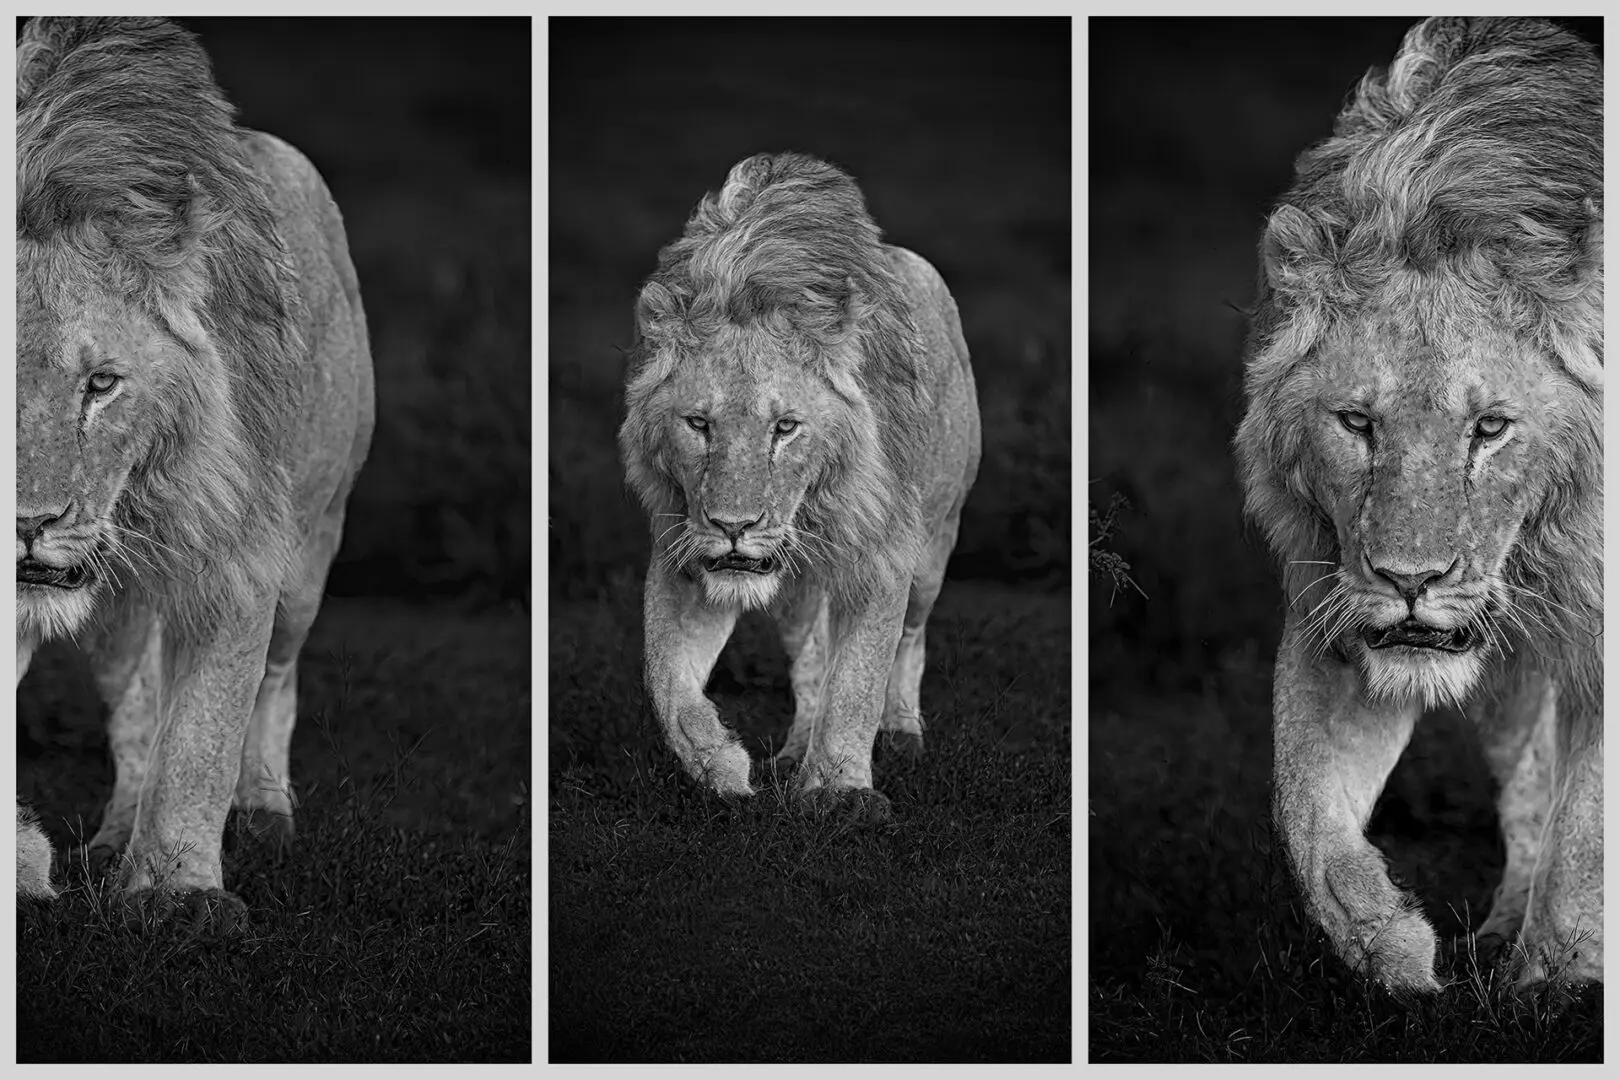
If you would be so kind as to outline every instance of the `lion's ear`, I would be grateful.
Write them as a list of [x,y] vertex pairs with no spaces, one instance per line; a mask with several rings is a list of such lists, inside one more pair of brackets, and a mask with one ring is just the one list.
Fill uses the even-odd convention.
[[658,281],[648,281],[640,292],[635,308],[635,322],[638,335],[643,338],[661,336],[661,331],[666,329],[669,322],[680,317],[682,306],[680,298],[670,288]]
[[1272,291],[1286,293],[1296,291],[1300,275],[1298,267],[1301,261],[1312,255],[1321,253],[1324,242],[1323,230],[1305,211],[1285,203],[1277,208],[1268,221],[1261,243],[1261,259],[1265,282]]

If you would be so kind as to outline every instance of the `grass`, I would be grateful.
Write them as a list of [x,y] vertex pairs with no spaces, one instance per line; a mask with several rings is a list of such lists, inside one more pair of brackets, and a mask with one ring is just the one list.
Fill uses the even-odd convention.
[[[606,603],[558,604],[552,609],[549,845],[550,1061],[1070,1061],[1071,958],[1069,681],[1068,598],[948,581],[931,624],[922,702],[929,722],[924,756],[913,762],[879,750],[876,783],[893,801],[895,823],[873,827],[800,811],[789,779],[761,769],[762,791],[732,806],[696,789],[662,746],[640,689],[638,584],[625,579]],[[767,626],[745,621],[711,681],[710,694],[759,760],[785,735],[792,709],[785,659]]]
[[69,887],[57,901],[18,909],[18,1059],[27,1062],[528,1061],[531,1054],[531,813],[528,783],[528,620],[522,613],[468,617],[391,605],[332,601],[318,623],[301,665],[300,720],[293,747],[293,779],[300,797],[295,850],[281,859],[233,825],[226,831],[225,884],[248,904],[248,928],[237,936],[198,931],[180,917],[158,922],[133,918],[112,891],[65,863],[70,846],[87,838],[112,784],[100,758],[99,714],[83,699],[70,654],[45,654],[20,691],[19,790],[38,810],[59,851],[58,883]]

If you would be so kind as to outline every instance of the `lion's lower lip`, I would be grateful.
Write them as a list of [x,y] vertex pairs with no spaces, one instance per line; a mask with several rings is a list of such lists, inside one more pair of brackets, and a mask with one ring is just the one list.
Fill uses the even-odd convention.
[[776,565],[775,559],[771,557],[759,558],[751,558],[734,553],[707,560],[706,568],[713,572],[725,571],[761,574],[769,574],[774,572]]
[[75,565],[64,568],[53,567],[30,559],[17,563],[17,583],[23,585],[73,590],[81,588],[88,582],[90,576],[88,570],[82,565]]
[[1474,634],[1466,627],[1450,629],[1434,627],[1409,620],[1392,626],[1366,631],[1363,636],[1369,647],[1379,649],[1399,646],[1417,649],[1425,649],[1449,652],[1466,652],[1475,645]]

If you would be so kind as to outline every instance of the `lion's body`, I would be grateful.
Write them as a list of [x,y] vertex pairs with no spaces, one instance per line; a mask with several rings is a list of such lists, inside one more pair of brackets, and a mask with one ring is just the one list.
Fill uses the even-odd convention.
[[227,811],[234,805],[285,838],[292,833],[288,753],[295,716],[297,655],[319,606],[327,571],[339,545],[347,498],[368,449],[374,421],[372,372],[363,309],[338,210],[310,161],[278,138],[236,127],[196,39],[161,19],[32,21],[19,44],[18,172],[18,600],[19,678],[35,643],[70,636],[82,644],[106,704],[116,786],[89,847],[97,862],[124,851],[123,887],[221,890],[220,842]]
[[667,740],[690,775],[724,795],[751,794],[750,758],[702,692],[709,673],[743,609],[765,609],[776,618],[791,662],[796,716],[779,758],[800,763],[802,789],[860,793],[857,805],[883,807],[872,787],[871,756],[880,728],[920,748],[924,624],[937,596],[981,450],[974,382],[954,302],[935,269],[910,251],[881,244],[853,181],[832,167],[801,154],[753,157],[735,166],[722,189],[698,207],[682,239],[666,248],[638,306],[638,348],[627,388],[627,417],[619,438],[629,480],[652,515],[653,553],[645,591],[646,683]]
[[1235,441],[1249,509],[1284,562],[1288,609],[1275,680],[1275,807],[1278,826],[1307,905],[1346,962],[1396,989],[1434,990],[1435,934],[1413,901],[1390,882],[1382,858],[1363,836],[1374,802],[1425,707],[1454,703],[1475,720],[1498,781],[1508,866],[1478,938],[1490,949],[1518,934],[1523,978],[1601,979],[1602,259],[1601,69],[1588,46],[1542,22],[1438,19],[1414,26],[1388,74],[1369,74],[1326,142],[1300,156],[1298,182],[1271,217],[1262,245],[1261,295],[1246,358],[1248,409]]

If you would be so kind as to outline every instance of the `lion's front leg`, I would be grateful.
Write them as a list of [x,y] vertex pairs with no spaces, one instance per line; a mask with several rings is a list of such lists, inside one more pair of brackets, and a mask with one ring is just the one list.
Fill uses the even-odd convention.
[[248,612],[231,613],[211,627],[197,627],[197,644],[186,653],[170,657],[165,710],[151,745],[121,885],[129,893],[156,887],[183,892],[222,889],[221,846],[224,825],[236,787],[242,746],[265,664],[275,605],[269,598]]
[[829,627],[828,601],[825,592],[814,583],[799,583],[780,600],[773,610],[783,646],[791,662],[791,682],[795,703],[794,717],[784,744],[775,756],[777,761],[797,763],[804,759],[819,718],[828,663]]
[[680,574],[668,572],[655,555],[649,570],[644,595],[645,661],[646,687],[666,740],[690,776],[723,796],[748,796],[755,792],[749,780],[751,762],[748,752],[720,719],[717,707],[703,694],[707,679],[738,618],[738,609],[709,604],[700,585]]
[[860,607],[850,610],[834,604],[830,612],[830,660],[820,713],[803,764],[801,786],[806,793],[824,787],[834,792],[872,789],[872,750],[885,703],[886,691],[900,637],[907,598],[906,586],[884,590]]
[[115,771],[114,791],[103,810],[100,826],[87,847],[90,866],[98,872],[125,849],[133,833],[141,791],[163,707],[162,666],[163,629],[161,617],[144,605],[131,604],[114,609],[80,641],[99,695],[108,708],[108,744]]
[[[1552,978],[1564,981],[1601,981],[1603,977],[1602,720],[1587,716],[1559,716],[1554,804],[1546,822],[1517,953],[1523,965],[1516,985],[1523,987]],[[1597,726],[1571,732],[1566,726],[1571,724]],[[1571,707],[1562,700],[1559,709]]]
[[1553,682],[1543,674],[1527,669],[1511,673],[1494,692],[1482,694],[1473,711],[1487,761],[1500,787],[1497,802],[1506,858],[1502,879],[1494,893],[1491,909],[1475,935],[1479,956],[1490,963],[1519,931],[1526,913],[1533,877],[1551,807],[1557,694]]
[[1437,937],[1415,903],[1389,880],[1384,857],[1363,835],[1375,801],[1408,740],[1420,710],[1416,704],[1371,703],[1364,697],[1359,675],[1352,665],[1313,655],[1290,618],[1279,653],[1274,702],[1275,781],[1274,806],[1276,822],[1308,908],[1345,963],[1393,989],[1431,991],[1440,989],[1434,974]]

